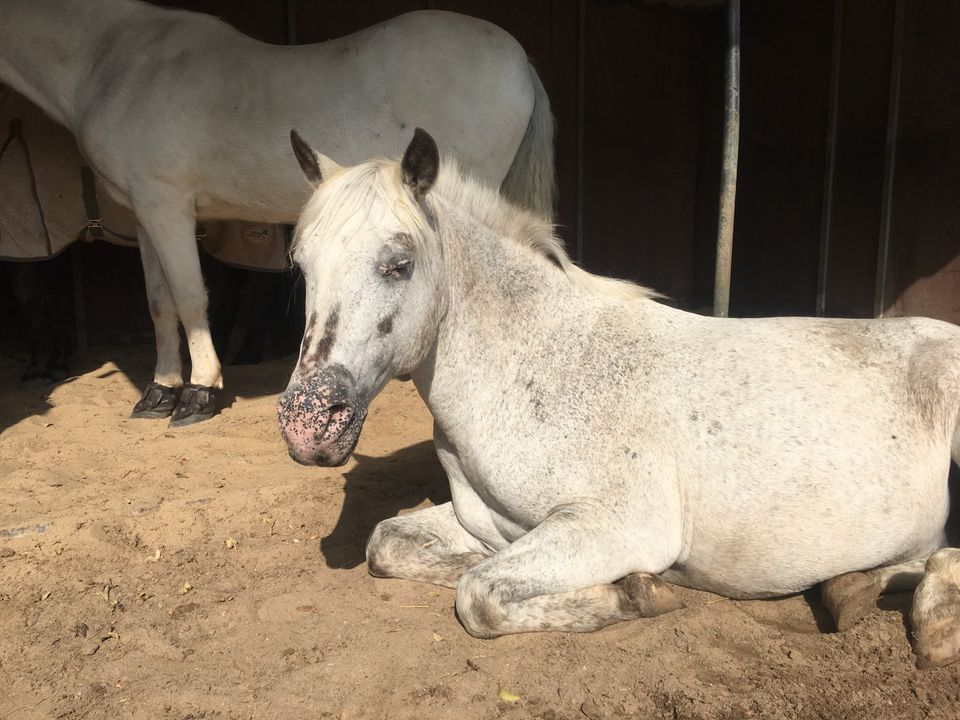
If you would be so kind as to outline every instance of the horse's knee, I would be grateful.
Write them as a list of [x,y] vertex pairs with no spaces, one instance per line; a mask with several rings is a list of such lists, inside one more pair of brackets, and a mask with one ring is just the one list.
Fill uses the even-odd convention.
[[390,535],[389,525],[392,520],[384,520],[377,524],[366,543],[366,560],[369,574],[378,577],[390,577],[390,569],[393,564],[393,548],[394,542]]
[[[366,556],[368,571],[371,575],[378,577],[397,577],[401,568],[410,554],[411,545],[415,541],[410,536],[409,532],[404,532],[402,518],[395,517],[384,520],[378,523],[369,537],[366,547]],[[429,538],[421,538],[421,543],[429,542]]]
[[495,584],[478,576],[468,573],[461,578],[457,587],[456,610],[459,620],[470,635],[480,638],[493,638],[507,633],[506,624],[507,617],[506,606],[501,592],[497,590]]

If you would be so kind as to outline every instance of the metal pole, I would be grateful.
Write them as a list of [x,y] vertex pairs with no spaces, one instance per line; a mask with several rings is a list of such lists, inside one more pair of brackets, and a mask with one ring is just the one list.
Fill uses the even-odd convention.
[[728,0],[728,27],[729,43],[727,57],[725,118],[724,125],[724,142],[717,244],[713,314],[718,317],[727,317],[729,313],[730,285],[738,161],[740,116],[740,0]]
[[586,21],[586,0],[580,0],[579,5],[578,36],[577,95],[577,143],[576,188],[575,258],[578,264],[583,264],[584,247],[583,228],[584,184],[584,147],[585,87]]
[[878,249],[874,304],[874,317],[882,317],[886,309],[886,285],[891,229],[893,189],[896,165],[902,60],[903,33],[905,10],[905,0],[897,0],[895,8],[894,28],[891,55],[891,68],[882,197],[881,204],[881,224]]
[[834,10],[831,55],[831,69],[826,146],[826,157],[822,204],[816,310],[816,316],[823,317],[826,313],[826,300],[833,205],[839,94],[841,71],[842,27],[844,7],[844,0],[834,0]]

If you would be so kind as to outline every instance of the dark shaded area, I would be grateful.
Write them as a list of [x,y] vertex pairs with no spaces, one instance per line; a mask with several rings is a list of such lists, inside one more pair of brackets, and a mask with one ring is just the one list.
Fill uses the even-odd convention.
[[805,600],[809,606],[818,630],[822,633],[831,633],[836,632],[836,624],[832,616],[827,608],[822,601],[820,586],[815,586],[807,590],[802,593]]
[[344,503],[336,525],[329,535],[321,540],[320,546],[328,567],[354,568],[365,561],[365,544],[377,522],[397,515],[403,510],[415,507],[426,500],[435,505],[450,501],[449,485],[437,458],[432,442],[423,442],[403,449],[388,457],[378,458],[354,455],[358,465],[345,474]]
[[690,296],[698,147],[703,31],[698,16],[662,5],[589,2],[586,17],[584,140],[584,265],[602,274],[635,279],[683,303]]
[[29,357],[20,379],[24,381],[51,382],[64,379],[68,373],[67,359],[73,347],[72,318],[64,317],[64,310],[71,306],[61,298],[64,285],[62,278],[63,261],[56,263],[51,262],[29,263],[0,262],[0,286],[7,290],[6,296],[0,296],[0,313],[14,322],[5,323],[9,337],[0,340],[20,345],[20,350]]
[[[351,4],[296,3],[295,26],[298,43],[317,42],[350,33],[407,11],[432,7],[484,17],[511,32],[527,50],[548,91],[557,122],[556,149],[559,187],[558,230],[573,252],[577,223],[583,223],[583,258],[588,269],[648,283],[685,308],[704,310],[712,301],[726,40],[723,3],[674,3],[637,0],[532,0],[522,3],[499,0],[374,0]],[[756,0],[743,4],[741,156],[734,246],[732,312],[739,315],[810,314],[815,309],[827,129],[834,0]],[[960,259],[960,78],[960,64],[953,62],[953,29],[960,24],[960,5],[950,0],[908,1],[904,39],[902,89],[887,304],[893,314],[924,314],[955,320],[960,316]],[[834,201],[826,290],[827,314],[866,318],[873,310],[895,0],[848,0],[844,3]],[[151,332],[136,251],[92,245],[82,248],[87,327],[91,342],[149,340]],[[244,32],[269,42],[284,42],[288,31],[285,2],[237,3],[224,0],[179,0],[163,4],[214,13]],[[228,281],[207,275],[213,295]],[[577,203],[577,172],[583,174],[583,205]],[[240,360],[255,360],[258,352],[244,347]],[[582,75],[584,95],[578,101],[578,83]],[[247,290],[259,281],[244,279]],[[248,321],[262,327],[263,317]]]
[[957,30],[960,26],[960,4],[952,0],[927,0],[923,2],[908,2],[905,15],[901,110],[892,220],[892,234],[885,306],[895,315],[924,314],[960,323],[960,150],[960,65],[957,61]]
[[960,547],[960,468],[954,462],[951,466],[948,481],[949,494],[951,501],[950,513],[947,522],[947,544],[952,547]]
[[815,305],[828,91],[832,3],[819,1],[801,3],[748,3],[743,8],[743,24],[740,169],[738,180],[731,296],[731,315],[813,314]]
[[834,211],[831,226],[831,242],[826,287],[826,311],[828,315],[851,317],[869,317],[873,315],[874,281],[880,225],[880,210],[889,87],[890,60],[894,0],[845,0],[843,21],[845,29],[841,60],[840,95],[835,173]]

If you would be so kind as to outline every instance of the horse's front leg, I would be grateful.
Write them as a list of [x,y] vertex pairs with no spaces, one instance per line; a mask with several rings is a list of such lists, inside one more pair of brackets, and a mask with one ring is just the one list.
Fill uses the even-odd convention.
[[[191,361],[191,381],[184,386],[172,415],[171,426],[185,425],[211,418],[216,413],[215,391],[222,387],[221,368],[210,334],[207,317],[207,297],[201,272],[195,236],[195,214],[192,200],[169,194],[135,198],[134,207],[140,226],[139,233],[155,253],[178,317],[185,330]],[[158,362],[161,353],[158,346]]]
[[465,573],[458,584],[456,606],[459,618],[471,635],[488,638],[513,633],[541,631],[592,631],[617,622],[642,617],[651,617],[683,607],[666,583],[651,572],[661,572],[673,562],[667,558],[670,532],[657,533],[643,532],[647,542],[628,537],[629,530],[617,525],[612,513],[567,506],[556,510],[531,532]]
[[382,521],[377,525],[368,541],[366,551],[369,572],[374,576],[399,578],[435,584],[453,588],[466,571],[489,556],[490,552],[483,544],[464,529],[455,515],[451,502]]
[[175,410],[183,385],[180,352],[179,321],[174,300],[158,257],[145,230],[138,228],[138,242],[143,270],[150,314],[154,325],[157,350],[157,356],[153,381],[147,384],[141,399],[135,406],[131,416],[135,418],[168,418]]

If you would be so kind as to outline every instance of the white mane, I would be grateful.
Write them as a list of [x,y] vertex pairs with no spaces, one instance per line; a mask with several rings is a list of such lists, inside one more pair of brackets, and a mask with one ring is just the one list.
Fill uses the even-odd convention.
[[[512,204],[495,190],[462,172],[454,160],[443,159],[437,181],[425,198],[428,208],[436,215],[440,210],[432,199],[435,195],[454,205],[498,236],[509,239],[533,253],[547,258],[563,272],[574,287],[583,292],[626,300],[633,300],[657,297],[656,292],[632,282],[592,274],[574,264],[554,230],[553,224],[537,215]],[[322,187],[306,205],[301,215],[291,252],[296,252],[306,236],[325,233],[326,228],[338,227],[366,207],[375,197],[393,207],[413,238],[421,239],[425,219],[403,185],[398,162],[381,159],[375,159],[357,166],[343,169],[333,195],[321,201]],[[321,214],[321,207],[329,211]]]

